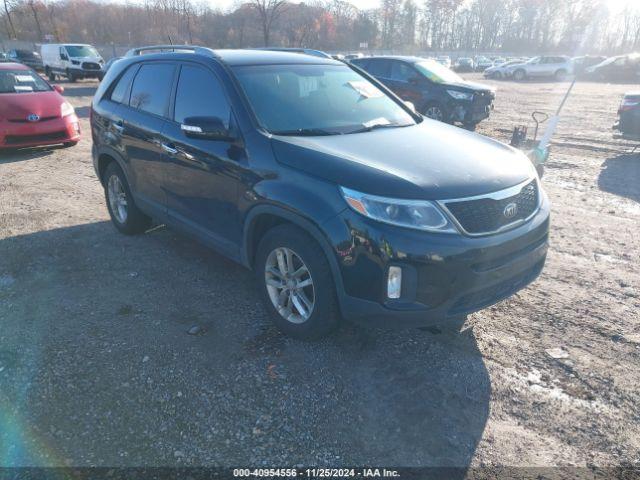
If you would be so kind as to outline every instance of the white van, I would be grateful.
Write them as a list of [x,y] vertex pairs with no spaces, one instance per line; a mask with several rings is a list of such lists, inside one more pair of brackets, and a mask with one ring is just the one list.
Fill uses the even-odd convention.
[[41,47],[41,56],[45,72],[50,81],[55,81],[57,76],[65,76],[71,83],[81,78],[96,78],[101,80],[103,76],[103,70],[104,60],[98,52],[93,46],[85,44],[43,44]]

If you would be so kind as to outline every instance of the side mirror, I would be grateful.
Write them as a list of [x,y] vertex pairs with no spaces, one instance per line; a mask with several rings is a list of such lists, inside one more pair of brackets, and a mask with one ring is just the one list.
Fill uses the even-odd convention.
[[225,127],[223,121],[218,117],[206,117],[186,117],[181,125],[181,129],[187,137],[223,141],[229,141],[234,140],[234,138],[230,131]]
[[68,60],[68,56],[65,54],[60,54],[60,59],[62,60],[66,60],[64,61]]
[[60,94],[63,94],[64,92],[64,87],[63,87],[59,85],[53,85],[53,89]]

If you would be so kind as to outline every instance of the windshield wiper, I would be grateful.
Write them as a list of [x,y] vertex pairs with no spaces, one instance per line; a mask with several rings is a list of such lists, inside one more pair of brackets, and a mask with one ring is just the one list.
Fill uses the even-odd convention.
[[337,135],[341,134],[338,132],[315,128],[301,128],[299,129],[291,130],[277,131],[271,132],[275,135],[294,136],[318,136]]
[[405,127],[411,125],[411,124],[386,123],[376,123],[376,124],[364,126],[358,129],[348,132],[348,134],[360,133],[367,132],[377,129],[386,128],[390,128]]

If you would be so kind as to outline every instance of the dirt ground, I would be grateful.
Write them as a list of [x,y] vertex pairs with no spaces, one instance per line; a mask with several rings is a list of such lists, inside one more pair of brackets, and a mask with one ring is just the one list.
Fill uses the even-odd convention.
[[[272,328],[253,285],[251,273],[186,238],[161,227],[139,237],[120,236],[110,224],[102,193],[91,164],[88,107],[96,85],[88,81],[65,85],[67,97],[82,118],[83,140],[75,148],[33,150],[0,156],[0,465],[113,466],[154,465],[265,465],[542,466],[598,466],[640,464],[640,154],[630,155],[631,144],[612,139],[611,129],[621,94],[635,86],[579,83],[566,105],[543,181],[552,202],[551,246],[545,270],[534,284],[506,301],[471,316],[459,334],[411,330],[389,331],[348,326],[319,343],[304,343],[287,339]],[[498,87],[495,111],[478,132],[507,142],[514,124],[527,122],[531,110],[554,111],[568,83],[534,83],[488,82]],[[198,336],[186,333],[194,325],[204,329]]]

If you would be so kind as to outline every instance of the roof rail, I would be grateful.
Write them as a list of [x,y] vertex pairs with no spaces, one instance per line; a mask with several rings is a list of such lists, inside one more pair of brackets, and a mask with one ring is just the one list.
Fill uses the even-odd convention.
[[177,51],[192,51],[194,53],[216,58],[220,58],[212,49],[205,47],[189,45],[153,45],[134,48],[126,52],[125,57],[140,56],[143,52],[156,50],[176,52]]

